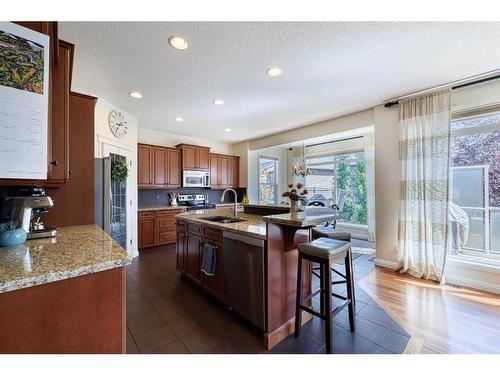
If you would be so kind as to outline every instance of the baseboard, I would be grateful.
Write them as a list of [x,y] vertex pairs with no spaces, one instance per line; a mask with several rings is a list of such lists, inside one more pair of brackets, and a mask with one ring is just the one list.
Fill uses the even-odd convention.
[[394,270],[397,268],[398,264],[394,262],[389,261],[377,258],[375,258],[375,264],[378,266],[389,269]]
[[447,275],[446,273],[445,279],[445,283],[449,285],[465,287],[473,288],[497,294],[500,294],[500,285],[485,282],[452,275]]

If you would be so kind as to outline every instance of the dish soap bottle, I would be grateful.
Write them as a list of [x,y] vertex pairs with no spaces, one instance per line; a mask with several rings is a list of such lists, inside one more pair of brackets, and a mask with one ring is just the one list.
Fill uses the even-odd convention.
[[245,194],[242,199],[241,205],[242,204],[244,205],[249,203],[249,200],[247,196]]

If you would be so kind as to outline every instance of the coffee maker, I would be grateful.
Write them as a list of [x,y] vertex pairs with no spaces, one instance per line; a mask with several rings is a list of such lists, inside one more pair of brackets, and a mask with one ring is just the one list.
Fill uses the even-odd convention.
[[46,227],[41,220],[54,205],[53,201],[50,197],[45,195],[45,190],[42,188],[32,188],[28,189],[20,189],[21,196],[10,196],[0,198],[0,222],[18,222],[18,227],[22,227],[27,232],[27,239],[31,239],[51,237],[55,237],[58,233],[54,227]]

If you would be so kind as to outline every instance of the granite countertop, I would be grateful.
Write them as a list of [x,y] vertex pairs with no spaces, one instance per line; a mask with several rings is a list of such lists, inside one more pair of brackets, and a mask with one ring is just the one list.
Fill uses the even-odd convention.
[[344,219],[346,215],[345,212],[335,210],[327,208],[307,208],[305,211],[301,212],[262,216],[264,221],[276,224],[287,225],[302,228],[323,224],[330,221]]
[[156,207],[143,208],[139,208],[138,211],[139,212],[153,211],[168,210],[178,210],[185,211],[186,209],[185,207],[181,206],[173,206],[168,205],[164,206]]
[[80,276],[119,267],[123,267],[130,263],[131,259],[125,250],[97,225],[84,225],[57,228],[58,232],[56,238],[50,238],[29,240],[20,245],[11,247],[0,247],[0,293]]
[[191,211],[190,212],[178,214],[176,217],[180,219],[201,223],[205,225],[215,227],[230,232],[240,234],[259,239],[267,239],[267,229],[266,224],[262,217],[263,216],[241,213],[238,214],[238,218],[245,220],[237,223],[225,224],[207,221],[208,220],[203,220],[203,217],[214,216],[224,216],[231,217],[233,216],[233,212],[231,208],[222,208],[220,209],[215,209]]

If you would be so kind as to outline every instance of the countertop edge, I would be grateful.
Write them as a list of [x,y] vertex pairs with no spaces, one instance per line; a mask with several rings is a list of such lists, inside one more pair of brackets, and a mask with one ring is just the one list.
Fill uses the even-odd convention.
[[128,255],[126,258],[119,260],[105,262],[90,266],[81,267],[79,268],[61,272],[50,272],[45,275],[29,278],[19,279],[12,281],[3,283],[0,287],[0,293],[3,293],[18,290],[30,287],[47,284],[53,282],[65,280],[72,278],[91,274],[117,268],[124,267],[132,262],[132,258]]

